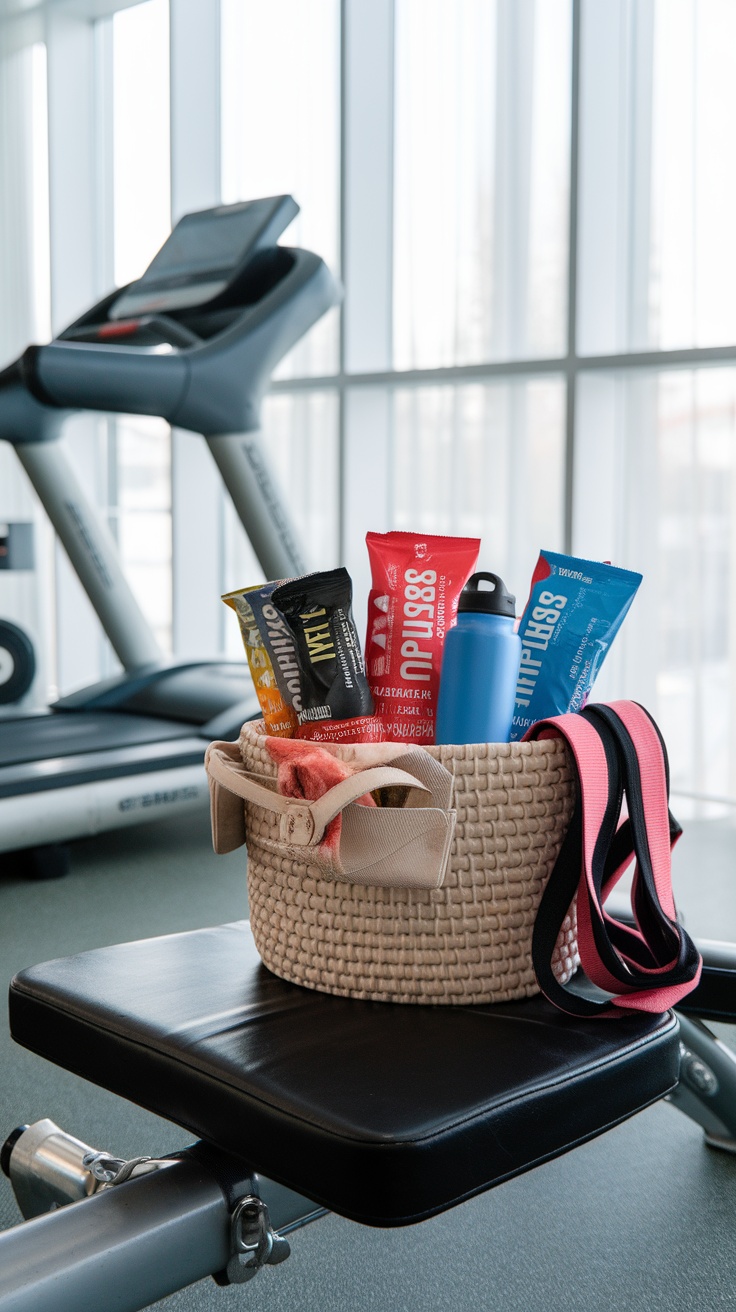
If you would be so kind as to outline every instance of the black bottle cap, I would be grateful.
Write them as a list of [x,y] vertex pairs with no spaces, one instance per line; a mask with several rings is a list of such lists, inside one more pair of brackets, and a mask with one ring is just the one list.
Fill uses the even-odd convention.
[[[474,574],[470,577],[460,595],[458,612],[478,612],[501,615],[515,618],[515,596],[509,593],[501,578],[494,573],[481,571]],[[480,590],[479,585],[480,581],[487,581],[493,587]]]

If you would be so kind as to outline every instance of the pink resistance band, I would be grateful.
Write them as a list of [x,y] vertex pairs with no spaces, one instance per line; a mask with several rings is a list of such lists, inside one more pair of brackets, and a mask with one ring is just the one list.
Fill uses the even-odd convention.
[[[559,716],[533,725],[524,738],[564,737],[571,751],[577,770],[577,802],[560,854],[545,890],[535,922],[532,949],[534,967],[541,990],[555,1005],[572,1015],[619,1017],[628,1009],[659,1013],[678,1003],[699,984],[702,962],[694,944],[677,920],[671,882],[671,850],[682,832],[668,809],[669,775],[665,745],[654,721],[640,705],[623,700],[609,705],[592,705],[581,713]],[[552,973],[551,960],[559,932],[576,894],[579,950],[582,967],[590,982],[612,997],[598,999],[561,987]],[[635,927],[617,920],[604,908],[607,898],[635,857],[631,898]],[[629,817],[620,820],[624,796]]]

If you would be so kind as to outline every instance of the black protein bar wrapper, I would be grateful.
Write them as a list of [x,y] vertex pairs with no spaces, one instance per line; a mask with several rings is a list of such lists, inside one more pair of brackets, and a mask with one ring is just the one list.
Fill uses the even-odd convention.
[[342,567],[330,571],[320,572],[289,581],[274,590],[271,600],[282,613],[294,636],[299,664],[302,706],[299,716],[300,723],[329,719],[338,720],[373,714],[374,706],[365,673],[359,641],[352,614],[352,583],[348,571]]

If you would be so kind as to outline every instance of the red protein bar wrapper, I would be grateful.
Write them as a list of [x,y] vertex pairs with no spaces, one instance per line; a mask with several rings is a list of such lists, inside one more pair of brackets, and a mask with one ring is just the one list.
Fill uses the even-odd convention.
[[476,567],[480,539],[422,535],[398,531],[385,534],[369,533],[366,538],[372,573],[372,588],[369,598],[365,656],[368,681],[374,700],[376,714],[383,722],[385,740],[431,745],[435,739],[435,718],[445,634],[455,623],[461,589]]
[[303,723],[296,730],[295,737],[320,742],[349,743],[384,742],[384,728],[382,722],[377,715],[355,717],[342,720],[327,720]]

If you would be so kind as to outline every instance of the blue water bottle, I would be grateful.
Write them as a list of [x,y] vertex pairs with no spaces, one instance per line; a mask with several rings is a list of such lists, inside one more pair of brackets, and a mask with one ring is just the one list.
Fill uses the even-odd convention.
[[[435,738],[436,744],[459,744],[509,741],[521,655],[521,641],[514,629],[516,598],[509,593],[500,577],[490,572],[478,572],[471,576],[460,595],[457,623],[446,635],[442,662]],[[491,588],[479,589],[480,581],[489,583]]]

